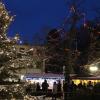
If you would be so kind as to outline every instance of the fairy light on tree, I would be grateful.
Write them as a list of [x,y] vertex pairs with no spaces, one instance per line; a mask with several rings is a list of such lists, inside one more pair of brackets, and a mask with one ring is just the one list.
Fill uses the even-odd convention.
[[[16,81],[16,79],[19,80],[19,72],[18,74],[19,70],[20,70],[24,68],[25,69],[26,67],[30,67],[31,65],[31,68],[34,61],[32,53],[34,51],[29,51],[31,50],[29,48],[26,52],[25,49],[23,52],[17,51],[17,47],[16,46],[18,42],[20,39],[20,38],[19,34],[16,34],[15,37],[11,38],[8,38],[7,35],[7,30],[9,27],[9,26],[14,19],[14,16],[11,16],[9,12],[6,10],[5,6],[1,1],[0,4],[0,82],[3,83],[7,80],[10,79],[10,80],[14,78]],[[15,92],[18,94],[18,92],[21,96],[24,94],[24,90],[23,93],[21,93],[22,91],[17,92],[19,91]],[[13,94],[13,89],[11,93]],[[7,98],[8,97],[4,98],[7,99]],[[28,66],[26,65],[29,64]],[[12,87],[11,85],[10,88]],[[31,52],[31,54],[29,53]]]
[[9,26],[13,19],[13,16],[10,16],[8,11],[6,10],[5,6],[1,1],[0,4],[0,33],[1,37],[5,38],[3,37],[7,35],[5,34],[7,30],[8,26]]
[[[16,34],[14,38],[8,38],[7,35],[7,30],[9,26],[14,19],[14,16],[11,16],[9,12],[6,10],[5,6],[1,1],[0,3],[0,81],[4,81],[6,78],[10,78],[16,76],[17,76],[17,74],[18,70],[24,68],[26,63],[32,63],[33,61],[32,56],[29,55],[28,52],[24,51],[24,53],[20,52],[20,57],[19,55],[19,51],[18,53],[16,45],[20,39],[20,37],[18,33]],[[23,57],[23,62],[22,60]]]

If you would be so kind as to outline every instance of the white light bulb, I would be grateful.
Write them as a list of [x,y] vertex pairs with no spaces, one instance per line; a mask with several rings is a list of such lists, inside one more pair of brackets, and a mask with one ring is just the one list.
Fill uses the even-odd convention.
[[90,66],[89,69],[91,72],[95,72],[98,71],[98,67],[96,66]]

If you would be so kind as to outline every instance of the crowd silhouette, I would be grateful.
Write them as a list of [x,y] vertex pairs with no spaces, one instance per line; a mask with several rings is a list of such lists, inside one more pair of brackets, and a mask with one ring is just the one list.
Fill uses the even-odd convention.
[[[84,83],[80,82],[80,83],[76,85],[72,80],[70,83],[64,82],[66,81],[61,82],[59,79],[59,81],[55,81],[53,84],[53,85],[52,89],[49,89],[49,82],[48,84],[47,80],[43,80],[45,81],[41,84],[39,82],[35,83],[35,82],[32,84],[27,85],[26,88],[26,93],[32,95],[32,96],[35,95],[43,95],[52,97],[52,100],[56,100],[56,98],[61,98],[61,100],[63,100],[63,99],[65,96],[69,98],[71,99],[69,100],[77,100],[75,99],[80,100],[80,99],[83,100],[85,99],[88,100],[100,100],[98,99],[94,99],[99,97],[98,96],[100,97],[100,83],[98,83],[94,82],[94,83],[90,81],[88,83]],[[89,98],[87,99],[85,98]]]

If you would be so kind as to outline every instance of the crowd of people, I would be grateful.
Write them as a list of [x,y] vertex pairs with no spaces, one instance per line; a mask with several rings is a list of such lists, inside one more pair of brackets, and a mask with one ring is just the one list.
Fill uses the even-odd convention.
[[51,89],[49,89],[49,84],[46,79],[45,81],[44,79],[44,83],[43,81],[41,85],[39,82],[35,83],[35,82],[32,84],[26,85],[26,92],[27,94],[36,95],[43,95],[48,96],[46,95],[50,96],[54,97],[54,98],[58,96],[59,94],[61,96],[62,89],[62,85],[60,81],[56,82],[53,83],[53,88]]
[[[11,86],[7,85],[9,86],[1,86],[0,89],[0,100],[2,99],[16,97],[17,99],[20,98],[24,98],[24,96],[33,96],[35,97],[40,96],[44,96],[44,98],[46,97],[50,97],[53,99],[51,100],[56,100],[56,98],[60,98],[60,100],[64,100],[62,99],[66,97],[70,99],[66,99],[68,100],[100,100],[98,99],[93,99],[96,98],[100,98],[100,84],[99,82],[97,83],[94,82],[94,83],[90,81],[88,83],[80,82],[80,83],[76,85],[73,81],[69,82],[69,83],[65,81],[62,82],[61,80],[55,81],[54,80],[52,89],[48,88],[50,87],[50,85],[47,80],[43,80],[45,81],[41,83],[38,82],[30,83],[31,82],[27,83],[19,84],[15,85],[17,84]],[[87,98],[89,99],[86,99]]]
[[59,79],[58,83],[56,80],[53,84],[53,86],[51,90],[49,88],[49,82],[48,84],[47,80],[43,80],[45,81],[40,85],[40,84],[39,82],[35,83],[35,82],[32,84],[27,85],[26,88],[26,92],[27,94],[36,95],[44,95],[48,96],[46,95],[52,96],[53,100],[56,100],[56,97],[60,97],[60,98],[64,96],[70,96],[70,95],[78,93],[79,94],[84,94],[88,93],[86,94],[90,93],[88,94],[95,93],[100,93],[100,83],[92,83],[90,80],[87,84],[85,83],[80,82],[77,86],[72,80],[70,83],[64,82],[66,81],[61,82]]

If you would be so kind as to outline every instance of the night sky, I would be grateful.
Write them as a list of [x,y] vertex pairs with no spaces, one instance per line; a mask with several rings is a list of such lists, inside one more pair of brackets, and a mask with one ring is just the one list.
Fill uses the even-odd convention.
[[[24,42],[25,40],[30,42],[31,43],[35,42],[35,40],[33,40],[33,38],[35,34],[39,34],[41,37],[45,37],[45,28],[51,29],[52,28],[60,27],[64,20],[64,18],[68,16],[68,12],[69,12],[67,8],[69,8],[68,7],[65,1],[68,1],[66,0],[3,0],[9,12],[10,10],[12,15],[16,15],[14,22],[10,25],[8,32],[9,37],[10,36],[14,36],[17,33],[19,33],[21,37],[21,38]],[[99,7],[100,9],[100,0],[86,0],[83,5],[81,6],[86,9],[83,10],[86,12],[86,17],[87,19],[91,19],[94,18],[95,14],[93,11],[94,7]]]

